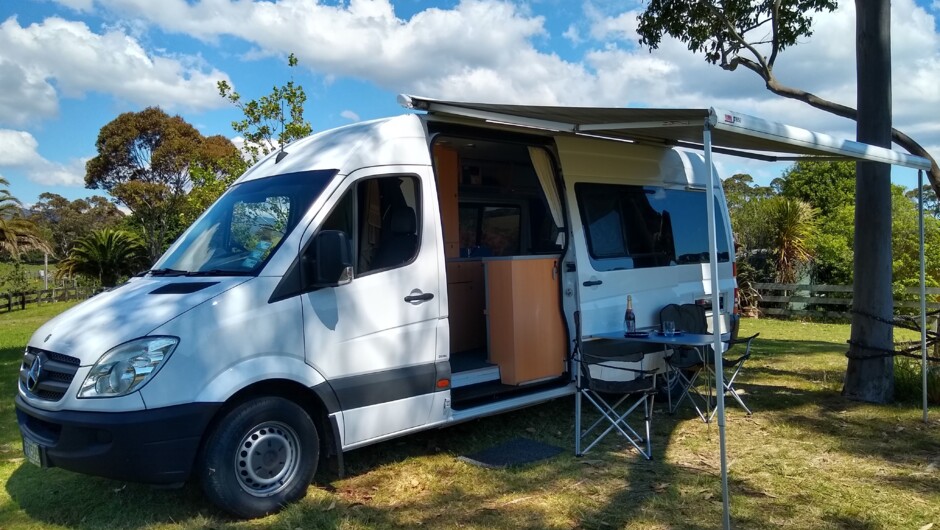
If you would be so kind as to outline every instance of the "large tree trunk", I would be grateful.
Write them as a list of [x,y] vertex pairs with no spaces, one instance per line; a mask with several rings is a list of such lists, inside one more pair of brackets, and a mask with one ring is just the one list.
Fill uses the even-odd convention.
[[[884,354],[893,349],[893,329],[890,323],[893,315],[892,279],[890,166],[882,163],[858,162],[857,168],[854,253],[854,281],[853,312],[849,358],[843,394],[850,399],[879,403],[890,402],[893,398],[894,384],[893,357]],[[858,109],[857,136],[859,141],[882,147],[891,147],[891,105],[890,0],[856,0],[856,48]]]

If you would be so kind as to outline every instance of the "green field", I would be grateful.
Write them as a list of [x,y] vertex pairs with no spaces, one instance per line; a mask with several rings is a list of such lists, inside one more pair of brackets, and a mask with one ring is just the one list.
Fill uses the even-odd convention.
[[[206,528],[368,528],[630,529],[720,528],[721,514],[717,428],[694,419],[688,408],[671,417],[658,404],[654,424],[654,461],[645,461],[612,436],[584,458],[573,457],[573,398],[512,413],[407,437],[346,453],[347,479],[322,469],[304,500],[276,515],[249,522],[234,521],[208,505],[196,485],[170,491],[83,476],[56,469],[41,470],[23,461],[12,404],[22,350],[33,329],[68,305],[50,304],[0,316],[0,389],[7,397],[0,409],[0,528],[124,528],[145,529]],[[744,529],[776,528],[917,529],[940,525],[940,407],[931,411],[931,423],[923,424],[917,404],[874,406],[849,402],[839,397],[848,325],[747,320],[742,333],[762,333],[738,383],[755,414],[751,418],[729,404],[727,428],[733,527]],[[486,470],[464,463],[456,458],[521,435],[565,448],[563,455],[521,468]]]

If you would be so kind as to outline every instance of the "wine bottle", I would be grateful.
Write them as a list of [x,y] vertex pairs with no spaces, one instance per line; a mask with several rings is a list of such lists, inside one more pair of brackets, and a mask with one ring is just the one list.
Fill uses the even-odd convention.
[[629,333],[632,333],[636,331],[636,321],[635,316],[632,305],[632,296],[628,294],[627,301],[627,305],[625,315],[624,317],[625,331]]

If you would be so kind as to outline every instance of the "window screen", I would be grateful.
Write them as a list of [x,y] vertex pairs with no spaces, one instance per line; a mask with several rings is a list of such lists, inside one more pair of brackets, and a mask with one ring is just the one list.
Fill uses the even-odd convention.
[[[708,262],[708,230],[706,204],[707,194],[700,191],[676,190],[654,187],[578,183],[575,188],[592,262],[597,271],[704,263]],[[730,248],[724,222],[719,220],[717,228],[718,261],[727,262],[730,257]]]

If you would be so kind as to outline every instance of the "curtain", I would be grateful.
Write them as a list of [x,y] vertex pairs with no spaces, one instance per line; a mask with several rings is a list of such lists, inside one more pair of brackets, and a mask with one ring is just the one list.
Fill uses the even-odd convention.
[[556,243],[559,245],[564,245],[564,223],[560,198],[556,188],[553,168],[550,156],[545,149],[531,146],[527,149],[529,150],[530,158],[539,180],[547,201],[548,206],[555,224],[560,230]]

